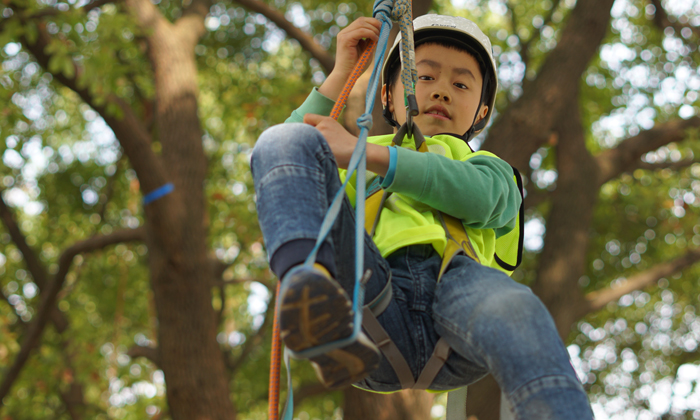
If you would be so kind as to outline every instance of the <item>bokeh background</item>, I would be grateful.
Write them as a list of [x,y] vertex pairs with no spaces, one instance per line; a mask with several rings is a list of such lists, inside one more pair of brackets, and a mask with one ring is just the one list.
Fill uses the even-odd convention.
[[[267,419],[267,391],[273,299],[276,281],[267,268],[266,252],[257,223],[249,162],[252,146],[263,129],[283,121],[328,74],[334,63],[335,35],[357,17],[371,15],[372,2],[329,2],[322,0],[94,0],[7,0],[0,2],[0,198],[0,419]],[[526,190],[525,261],[512,277],[530,286],[551,311],[598,419],[700,419],[700,313],[700,203],[699,74],[700,2],[696,0],[414,0],[414,15],[436,12],[471,18],[491,37],[500,83],[494,120],[471,145],[494,152],[522,171]],[[329,393],[319,385],[307,363],[293,363],[298,419],[427,419],[443,417],[445,396],[409,391],[383,397],[350,389]],[[499,419],[500,391],[491,378],[470,386],[468,411],[479,420]],[[359,82],[343,119],[351,132],[367,85]],[[142,196],[171,182],[174,192],[144,207]],[[375,115],[375,134],[389,128]]]

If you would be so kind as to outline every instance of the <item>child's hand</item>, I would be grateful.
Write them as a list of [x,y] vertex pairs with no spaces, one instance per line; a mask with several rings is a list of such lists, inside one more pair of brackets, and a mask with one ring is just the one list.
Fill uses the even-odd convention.
[[331,73],[319,89],[320,93],[333,100],[337,99],[344,85],[361,55],[362,49],[367,44],[369,40],[377,41],[381,30],[381,23],[378,19],[366,17],[361,17],[339,32],[337,36],[337,44],[335,65]]
[[332,118],[315,114],[306,114],[304,117],[304,123],[314,126],[322,133],[335,157],[338,167],[346,170],[358,139],[346,130],[342,125]]
[[381,30],[381,23],[378,19],[366,17],[361,17],[339,32],[337,36],[336,63],[332,73],[338,73],[344,80],[349,76],[360,57],[363,49],[370,40],[377,41]]
[[[358,138],[349,133],[342,125],[332,118],[315,114],[306,114],[304,117],[304,123],[314,126],[322,133],[334,156],[338,166],[343,169],[347,169],[349,164],[350,159],[358,141]],[[367,143],[366,148],[367,169],[381,176],[386,176],[389,167],[390,155],[388,147]]]

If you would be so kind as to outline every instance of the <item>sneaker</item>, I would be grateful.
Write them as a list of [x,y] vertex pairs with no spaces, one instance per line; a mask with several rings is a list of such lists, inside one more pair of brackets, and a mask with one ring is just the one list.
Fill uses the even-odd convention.
[[[280,295],[280,315],[281,337],[287,347],[294,352],[300,352],[350,336],[353,331],[354,312],[351,301],[339,283],[319,270],[305,266],[299,266],[290,270],[285,276]],[[356,340],[347,345],[310,358],[320,382],[329,389],[343,388],[363,379],[378,366],[380,359],[379,350],[365,334],[360,332]]]

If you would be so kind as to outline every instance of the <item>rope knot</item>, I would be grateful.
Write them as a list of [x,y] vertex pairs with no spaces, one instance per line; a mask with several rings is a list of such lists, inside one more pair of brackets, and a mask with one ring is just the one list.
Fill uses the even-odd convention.
[[393,2],[392,0],[376,0],[373,7],[373,17],[377,18],[383,21],[388,22],[391,26],[391,21],[390,16],[392,16]]
[[405,15],[410,23],[411,20],[412,12],[411,0],[395,0],[391,14],[391,18],[395,21],[400,21]]
[[361,129],[364,128],[368,131],[372,128],[373,122],[372,116],[371,113],[363,113],[357,120],[357,124]]

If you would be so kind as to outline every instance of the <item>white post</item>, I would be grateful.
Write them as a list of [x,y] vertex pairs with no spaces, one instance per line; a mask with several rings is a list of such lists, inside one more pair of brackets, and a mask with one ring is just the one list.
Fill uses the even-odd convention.
[[510,405],[507,400],[505,395],[502,391],[500,401],[500,420],[514,420],[514,417],[511,411],[511,409]]

